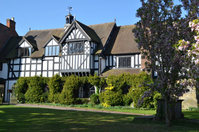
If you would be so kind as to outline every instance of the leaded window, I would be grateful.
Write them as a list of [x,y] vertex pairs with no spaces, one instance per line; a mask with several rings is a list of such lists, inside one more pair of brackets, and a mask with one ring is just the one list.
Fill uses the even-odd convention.
[[119,57],[119,68],[131,68],[131,57]]
[[83,54],[84,52],[84,47],[83,43],[79,43],[81,42],[77,43],[69,43],[68,53],[71,54]]
[[30,56],[32,52],[32,48],[30,47],[27,47],[23,48],[19,48],[18,51],[18,55],[19,57],[26,56]]
[[60,50],[59,46],[48,46],[46,47],[45,48],[45,56],[58,56],[60,51]]

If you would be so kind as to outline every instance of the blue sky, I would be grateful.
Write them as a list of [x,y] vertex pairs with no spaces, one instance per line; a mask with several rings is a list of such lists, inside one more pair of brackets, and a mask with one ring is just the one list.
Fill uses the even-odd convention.
[[0,7],[0,13],[1,11],[0,19],[0,23],[6,24],[6,19],[8,18],[15,17],[16,25],[16,29],[19,35],[24,35],[30,28],[33,30],[49,29],[56,28],[63,28],[65,23],[65,17],[68,13],[67,6],[73,6],[72,14],[75,15],[77,20],[87,25],[97,24],[109,22],[113,22],[116,17],[117,25],[128,25],[135,24],[139,20],[136,16],[136,11],[141,5],[140,0],[1,0]]
[[77,20],[85,24],[89,25],[109,22],[113,22],[115,17],[118,25],[128,25],[133,24],[139,20],[135,15],[137,10],[141,5],[139,0],[1,0],[0,9],[1,14],[0,17],[0,23],[6,24],[6,19],[8,18],[15,17],[16,25],[16,29],[19,35],[24,35],[30,28],[33,30],[47,29],[56,28],[60,28],[64,27],[65,21],[65,17],[68,13],[67,9],[68,5],[73,7],[72,14],[75,15]]

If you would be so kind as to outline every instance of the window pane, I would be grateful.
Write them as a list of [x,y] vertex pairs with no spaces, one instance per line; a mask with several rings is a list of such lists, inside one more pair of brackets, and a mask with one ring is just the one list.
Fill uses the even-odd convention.
[[72,43],[69,43],[69,51],[68,49],[69,54],[72,54],[72,49],[73,51],[72,46],[73,46]]
[[84,52],[84,45],[81,43],[69,43],[69,49],[68,53],[71,54],[83,54]]
[[52,47],[49,47],[49,54],[47,55],[51,56],[52,54]]
[[52,54],[54,57],[55,53],[55,46],[52,46]]
[[56,46],[56,55],[59,55],[59,46]]
[[32,55],[31,54],[31,48],[29,48],[29,52],[28,56]]
[[48,56],[48,52],[49,48],[47,46],[45,49],[45,56]]
[[131,66],[131,57],[119,57],[119,68],[130,68]]
[[59,46],[47,46],[45,49],[45,56],[54,56],[59,55]]
[[29,54],[29,49],[28,48],[24,48],[25,52],[24,51],[24,56],[28,56]]

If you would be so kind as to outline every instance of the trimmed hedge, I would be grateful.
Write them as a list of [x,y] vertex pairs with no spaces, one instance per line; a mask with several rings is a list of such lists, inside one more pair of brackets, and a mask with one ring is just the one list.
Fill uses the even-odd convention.
[[51,78],[50,79],[48,83],[49,93],[48,97],[48,101],[52,103],[58,103],[59,101],[59,95],[61,92],[63,88],[63,83],[64,83],[62,79],[59,75],[56,75]]
[[100,103],[104,103],[109,105],[112,106],[122,106],[123,104],[123,96],[121,92],[117,92],[109,90],[105,90],[107,91],[100,93],[99,97],[100,101]]
[[28,88],[28,81],[30,80],[24,77],[22,77],[18,79],[15,85],[14,93],[18,101],[18,102],[23,103],[25,103],[25,94]]
[[61,104],[65,104],[69,105],[71,104],[75,104],[75,100],[78,96],[78,92],[80,84],[80,82],[79,77],[73,75],[71,76],[67,78],[66,78],[63,89],[60,95],[59,100]]
[[46,88],[46,81],[48,80],[41,77],[35,76],[36,77],[31,77],[28,84],[28,89],[26,93],[25,94],[25,98],[27,102],[34,103],[38,103],[45,102],[47,101],[47,97],[45,97],[49,94],[45,92],[47,92],[48,91],[44,88]]
[[69,105],[72,104],[77,104],[88,103],[88,99],[79,98],[79,88],[83,88],[84,92],[83,94],[85,98],[89,97],[89,88],[93,85],[97,87],[97,93],[90,95],[90,103],[93,105],[101,103],[107,106],[125,105],[128,106],[133,103],[134,107],[151,108],[155,108],[157,104],[157,99],[161,98],[159,93],[155,92],[151,93],[151,95],[143,99],[142,103],[139,103],[146,91],[150,90],[149,86],[152,82],[151,76],[143,72],[143,73],[130,75],[131,74],[124,74],[117,76],[110,76],[106,79],[98,76],[80,77],[74,75],[67,77],[61,77],[58,75],[56,75],[51,78],[37,77],[39,76],[27,78],[19,78],[16,84],[15,92],[19,102],[27,102],[36,103],[45,102],[65,104]]

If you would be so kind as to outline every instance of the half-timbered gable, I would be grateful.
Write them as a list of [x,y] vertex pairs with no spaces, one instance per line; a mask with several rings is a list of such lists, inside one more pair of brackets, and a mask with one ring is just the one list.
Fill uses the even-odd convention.
[[97,46],[97,41],[99,44],[99,39],[95,32],[90,28],[83,24],[77,21],[74,21],[66,31],[64,35],[60,41],[60,43],[62,46],[61,65],[61,71],[63,75],[77,74],[80,75],[88,75],[92,73],[94,69],[94,64],[93,55],[96,50]]

